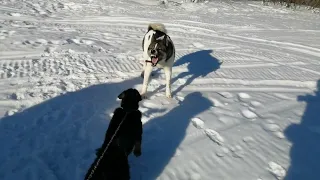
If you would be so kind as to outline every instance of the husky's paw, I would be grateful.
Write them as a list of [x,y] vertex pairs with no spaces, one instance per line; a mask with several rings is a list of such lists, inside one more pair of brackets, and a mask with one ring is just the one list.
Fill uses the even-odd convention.
[[171,99],[172,97],[171,93],[166,93],[166,97]]

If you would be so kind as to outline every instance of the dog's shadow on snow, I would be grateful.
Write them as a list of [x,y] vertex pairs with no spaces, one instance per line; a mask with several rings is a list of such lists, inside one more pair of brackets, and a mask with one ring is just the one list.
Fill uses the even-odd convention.
[[[134,158],[130,160],[132,164],[131,167],[131,174],[133,180],[151,180],[156,179],[163,172],[165,168],[172,158],[173,158],[180,153],[176,153],[178,148],[181,144],[186,136],[187,132],[186,132],[192,118],[213,106],[213,103],[206,98],[199,92],[194,92],[187,95],[184,99],[178,106],[174,108],[164,115],[152,119],[145,123],[143,129],[144,133],[143,133],[142,156],[138,158]],[[186,157],[178,157],[176,158],[188,158]]]
[[117,83],[111,83],[94,85],[77,91],[58,96],[13,115],[4,117],[0,121],[0,180],[27,179],[41,179],[52,180],[83,179],[85,174],[95,157],[95,150],[102,144],[107,127],[111,118],[109,114],[113,112],[120,104],[116,97],[124,90],[141,83],[141,78],[137,77]]
[[320,168],[319,164],[320,160],[320,80],[318,80],[317,85],[317,90],[314,95],[308,94],[304,96],[298,96],[298,101],[302,101],[306,102],[306,106],[305,111],[302,117],[300,124],[293,124],[287,127],[287,128],[284,132],[288,140],[291,141],[292,145],[290,152],[291,164],[288,170],[286,175],[285,180],[320,179]]
[[[196,79],[200,77],[204,77],[213,72],[214,72],[220,68],[221,62],[216,58],[212,55],[213,51],[214,50],[201,50],[190,54],[188,54],[176,60],[172,71],[175,73],[175,68],[182,65],[187,64],[187,67],[188,71],[180,73],[177,77],[172,78],[171,83],[173,85],[180,79],[186,79],[186,82],[181,85],[171,93],[174,95],[178,92],[179,92],[185,87],[189,85]],[[162,85],[153,92],[155,93],[166,86]],[[154,73],[152,74],[157,74],[159,71],[159,69]]]

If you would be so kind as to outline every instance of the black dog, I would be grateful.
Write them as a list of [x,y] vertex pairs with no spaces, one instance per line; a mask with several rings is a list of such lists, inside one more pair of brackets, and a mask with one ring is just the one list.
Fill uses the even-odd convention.
[[[140,93],[135,89],[127,89],[117,97],[122,100],[121,103],[121,107],[117,108],[114,112],[113,116],[111,120],[105,136],[104,142],[100,148],[96,152],[97,157],[89,169],[85,177],[85,180],[130,180],[130,173],[128,159],[128,155],[132,153],[132,149],[135,156],[138,157],[141,155],[142,125],[141,119],[142,115],[138,109],[139,107],[139,103],[142,99]],[[98,165],[97,164],[99,157],[101,159]],[[102,158],[103,151],[107,148]]]

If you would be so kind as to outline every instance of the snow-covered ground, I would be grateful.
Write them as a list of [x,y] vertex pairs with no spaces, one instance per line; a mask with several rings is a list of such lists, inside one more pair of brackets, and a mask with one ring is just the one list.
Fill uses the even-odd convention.
[[260,2],[250,2],[215,1],[208,3],[176,3],[169,1],[168,5],[159,5],[158,1],[146,0],[49,0],[0,0],[0,7],[0,133],[0,180],[81,180],[95,157],[95,150],[102,142],[112,111],[120,104],[116,98],[120,92],[131,87],[141,88],[141,41],[149,22],[161,22],[165,24],[177,49],[177,58],[173,73],[173,99],[166,99],[164,91],[164,74],[158,70],[150,84],[151,97],[140,103],[144,121],[143,153],[140,158],[130,157],[132,180],[270,180],[274,179],[301,180],[318,180],[320,176],[320,15],[303,10],[292,10],[278,7],[262,6]]

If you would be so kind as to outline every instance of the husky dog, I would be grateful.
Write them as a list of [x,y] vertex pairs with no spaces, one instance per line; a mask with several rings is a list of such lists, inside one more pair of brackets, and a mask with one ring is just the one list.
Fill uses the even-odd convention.
[[141,92],[141,96],[144,98],[148,97],[146,96],[149,80],[153,67],[163,68],[165,73],[166,81],[166,95],[168,98],[172,98],[171,91],[171,85],[172,67],[174,63],[175,59],[175,48],[173,43],[169,36],[167,35],[167,31],[164,25],[160,23],[150,23],[147,32],[144,37],[142,43],[144,63],[143,68],[141,75],[144,78]]

